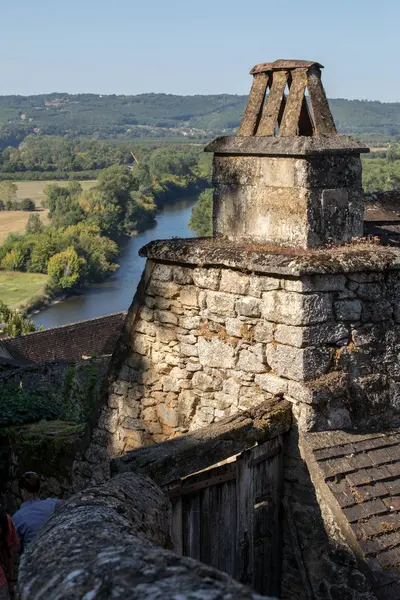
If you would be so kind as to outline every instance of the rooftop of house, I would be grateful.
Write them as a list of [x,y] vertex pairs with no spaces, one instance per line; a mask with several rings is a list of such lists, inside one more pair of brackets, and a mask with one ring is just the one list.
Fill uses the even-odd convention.
[[337,519],[337,510],[335,516],[346,538],[356,552],[368,566],[373,575],[380,597],[396,600],[400,599],[400,430],[392,430],[385,433],[358,434],[336,431],[306,434],[305,439],[316,463],[320,476],[328,487],[337,503],[337,507],[342,516]]
[[391,245],[400,245],[400,190],[392,190],[372,193],[366,196],[364,223],[364,227],[366,235],[372,235],[380,238],[381,243]]
[[17,337],[0,340],[0,359],[14,363],[40,363],[57,360],[64,361],[75,361],[87,356],[98,356],[112,354],[116,344],[126,316],[126,312],[120,312],[88,320],[22,335]]

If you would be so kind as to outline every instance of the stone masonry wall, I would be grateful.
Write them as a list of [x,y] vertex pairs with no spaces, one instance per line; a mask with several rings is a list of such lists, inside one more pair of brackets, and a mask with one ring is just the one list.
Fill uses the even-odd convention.
[[90,464],[85,469],[92,482],[98,483],[103,475],[96,466],[97,476],[89,475],[102,458],[108,464],[109,457],[139,446],[163,441],[180,434],[200,428],[281,392],[292,402],[300,427],[306,431],[358,427],[390,426],[399,422],[400,367],[398,357],[400,350],[400,277],[397,272],[318,275],[297,278],[242,272],[227,268],[209,268],[158,263],[154,267],[136,315],[127,318],[128,347],[109,388],[108,403],[103,409],[87,458]]

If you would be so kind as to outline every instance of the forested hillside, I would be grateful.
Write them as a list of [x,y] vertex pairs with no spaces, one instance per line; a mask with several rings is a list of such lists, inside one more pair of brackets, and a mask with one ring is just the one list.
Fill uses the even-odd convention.
[[[204,140],[218,134],[233,133],[240,121],[248,96],[228,95],[181,96],[162,94],[145,94],[136,96],[83,94],[75,95],[55,93],[47,95],[27,96],[0,96],[0,149],[11,145],[16,146],[29,134],[35,134],[76,137],[81,136],[102,139],[113,139],[136,140],[140,138],[163,138]],[[353,100],[335,99],[329,101],[340,132],[367,136],[371,141],[400,140],[400,103],[387,103]]]

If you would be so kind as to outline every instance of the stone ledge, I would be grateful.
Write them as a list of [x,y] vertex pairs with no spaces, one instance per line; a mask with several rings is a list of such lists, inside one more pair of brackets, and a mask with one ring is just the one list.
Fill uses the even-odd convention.
[[345,136],[337,135],[330,137],[321,137],[301,136],[288,138],[268,136],[253,136],[249,137],[239,136],[225,136],[219,137],[205,147],[205,152],[213,152],[217,154],[259,155],[278,156],[307,157],[324,154],[353,154],[368,153],[370,150],[363,144],[358,142],[350,136]]
[[400,270],[400,249],[380,246],[370,243],[356,243],[330,248],[311,250],[298,250],[249,242],[240,244],[220,238],[200,238],[190,239],[180,238],[171,240],[157,240],[149,243],[139,251],[139,255],[156,261],[205,267],[226,267],[244,271],[297,277],[305,275],[315,275],[372,271]]

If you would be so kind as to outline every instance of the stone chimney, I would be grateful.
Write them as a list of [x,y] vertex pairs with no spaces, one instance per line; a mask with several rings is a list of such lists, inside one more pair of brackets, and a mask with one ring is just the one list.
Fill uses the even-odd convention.
[[206,151],[214,152],[213,179],[215,187],[213,229],[214,236],[236,241],[249,240],[265,244],[306,249],[329,244],[342,244],[363,235],[363,198],[360,153],[370,151],[350,137],[338,135],[321,80],[322,65],[316,62],[297,60],[278,60],[274,62],[256,65],[251,71],[253,82],[245,113],[236,136],[220,137],[207,146]]

